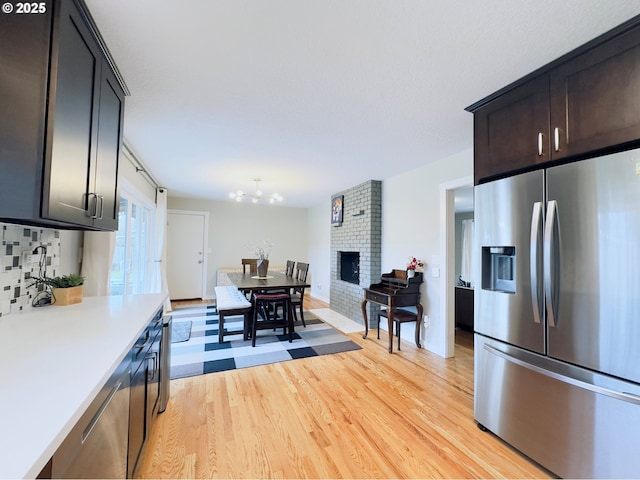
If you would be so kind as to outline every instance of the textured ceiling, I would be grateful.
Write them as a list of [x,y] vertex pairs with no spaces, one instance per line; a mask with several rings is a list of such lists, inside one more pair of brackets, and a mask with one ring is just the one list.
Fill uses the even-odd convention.
[[283,205],[305,207],[327,200],[331,194],[370,179],[381,180],[472,147],[472,117],[464,108],[639,13],[639,0],[145,0],[85,0],[131,92],[125,111],[125,139],[171,195],[225,200],[230,190],[254,188],[253,178],[260,177],[264,193],[280,192],[285,198]]

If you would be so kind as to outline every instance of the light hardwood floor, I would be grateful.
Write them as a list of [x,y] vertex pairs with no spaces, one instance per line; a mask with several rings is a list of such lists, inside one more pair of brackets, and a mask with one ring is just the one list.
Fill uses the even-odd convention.
[[171,382],[171,399],[166,411],[160,415],[143,454],[137,474],[139,478],[511,478],[549,478],[549,474],[491,434],[480,431],[473,420],[473,356],[469,334],[462,335],[454,358],[445,360],[403,340],[402,352],[387,353],[387,338],[384,331],[378,341],[374,332],[365,341],[359,333],[347,335],[361,346],[361,350],[175,380]]

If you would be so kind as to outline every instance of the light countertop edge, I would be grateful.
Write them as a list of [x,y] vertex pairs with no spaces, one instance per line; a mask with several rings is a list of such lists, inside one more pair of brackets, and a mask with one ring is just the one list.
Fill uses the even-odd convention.
[[165,294],[99,297],[85,297],[82,303],[68,306],[50,306],[0,318],[0,426],[0,478],[35,478],[53,455],[131,348],[153,316],[166,300]]

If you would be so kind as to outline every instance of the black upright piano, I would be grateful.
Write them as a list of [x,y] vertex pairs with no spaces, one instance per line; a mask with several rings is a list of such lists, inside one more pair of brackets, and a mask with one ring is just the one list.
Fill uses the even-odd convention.
[[375,283],[364,289],[364,297],[361,304],[365,327],[365,333],[363,338],[367,339],[368,329],[367,303],[370,302],[387,308],[388,313],[389,353],[393,352],[393,331],[394,313],[395,309],[405,307],[416,307],[417,311],[416,322],[416,345],[420,348],[420,321],[422,318],[423,308],[420,302],[420,287],[423,282],[423,273],[417,271],[413,277],[409,277],[407,270],[394,269],[392,272],[383,274],[379,283]]

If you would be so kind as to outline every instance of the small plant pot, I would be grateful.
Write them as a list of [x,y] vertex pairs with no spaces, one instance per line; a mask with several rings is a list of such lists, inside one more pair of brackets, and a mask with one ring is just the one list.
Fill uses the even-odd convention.
[[82,301],[83,297],[83,285],[78,285],[80,286],[65,288],[52,288],[52,294],[55,300],[55,305],[65,306],[83,302]]

